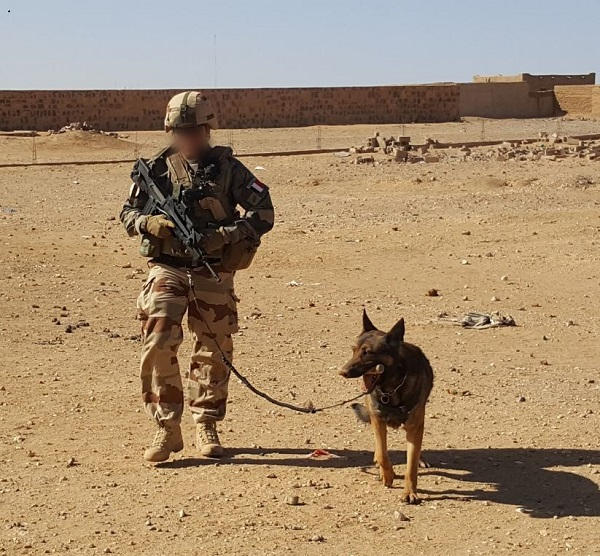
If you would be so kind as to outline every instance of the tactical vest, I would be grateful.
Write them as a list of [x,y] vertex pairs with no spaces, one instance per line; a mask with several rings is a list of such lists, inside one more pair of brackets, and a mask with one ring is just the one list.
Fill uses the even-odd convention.
[[[197,230],[201,230],[230,225],[240,216],[231,199],[230,191],[232,178],[231,149],[227,147],[212,147],[208,168],[212,165],[213,170],[208,172],[208,183],[202,183],[202,190],[197,192],[201,198],[192,201],[190,215]],[[197,176],[193,176],[193,171],[181,154],[167,150],[159,154],[157,158],[163,158],[168,170],[168,179],[172,188],[171,195],[179,199],[188,190],[193,190],[198,187],[203,169],[199,168]],[[190,258],[182,244],[174,237],[169,237],[162,240],[144,233],[140,250],[142,255],[149,257],[157,257],[161,254],[184,259]],[[211,253],[211,258],[222,259],[223,252]]]

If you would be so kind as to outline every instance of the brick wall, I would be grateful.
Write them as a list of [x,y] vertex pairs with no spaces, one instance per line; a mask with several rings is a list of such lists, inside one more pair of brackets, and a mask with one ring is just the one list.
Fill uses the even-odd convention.
[[459,84],[460,92],[459,112],[461,116],[473,116],[493,118],[517,118],[550,117],[555,114],[554,97],[552,93],[532,92],[528,83],[524,82],[485,82],[463,83]]
[[[600,88],[592,85],[553,85],[556,97],[550,92],[538,92],[556,81],[574,82],[595,80],[595,74],[575,76],[533,76],[529,74],[514,76],[487,77],[475,76],[475,83],[364,87],[230,89],[207,89],[218,110],[220,128],[237,128],[292,127],[314,125],[401,123],[455,121],[461,116],[474,116],[498,118],[517,117],[549,117],[560,111],[574,115],[600,117]],[[0,91],[0,130],[31,129],[40,131],[59,128],[73,121],[84,121],[103,130],[144,130],[161,129],[165,106],[170,97],[179,90],[100,90],[78,91]]]
[[[454,121],[459,118],[459,91],[456,83],[406,86],[251,89],[211,89],[206,91],[216,105],[221,128],[279,127],[336,124],[420,122]],[[9,91],[0,91],[0,130],[27,129],[41,130],[55,129],[74,121],[83,121],[105,130],[149,130],[161,128],[166,104],[170,97],[182,90]]]
[[[557,104],[560,111],[571,116],[578,116],[591,117],[595,115],[600,117],[600,108],[598,99],[600,95],[600,86],[590,85],[581,85],[579,86],[555,86],[554,91]],[[594,100],[596,100],[596,107],[594,107]],[[597,111],[594,115],[595,109]]]
[[600,118],[600,86],[594,86],[592,90],[592,111],[591,116],[594,118]]
[[522,73],[514,75],[501,75],[483,76],[477,75],[473,76],[473,83],[506,83],[523,82],[528,83],[531,91],[547,90],[551,90],[558,85],[583,85],[595,83],[595,73],[581,74],[549,74],[535,75],[527,73]]

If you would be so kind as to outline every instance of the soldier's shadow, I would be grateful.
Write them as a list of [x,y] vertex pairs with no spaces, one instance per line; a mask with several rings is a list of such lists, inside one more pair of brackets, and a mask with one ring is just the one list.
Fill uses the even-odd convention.
[[[537,449],[515,448],[502,449],[434,450],[425,452],[424,456],[432,468],[419,470],[422,477],[433,475],[461,483],[461,487],[451,488],[427,489],[419,488],[426,501],[448,499],[488,501],[494,503],[514,505],[532,517],[549,518],[555,516],[600,516],[600,492],[597,483],[585,476],[593,470],[587,465],[600,466],[600,450],[552,449]],[[239,448],[228,450],[228,456],[218,461],[221,466],[236,465],[259,465],[322,468],[343,468],[354,467],[371,468],[373,455],[371,451],[357,450],[332,450],[333,454],[340,457],[324,460],[316,460],[308,458],[309,449],[283,448]],[[179,469],[216,463],[205,458],[184,458],[158,465],[163,468]],[[398,451],[390,451],[392,462],[398,466],[405,464],[405,453]],[[582,468],[575,472],[563,469],[570,467]],[[404,471],[400,466],[398,472]]]

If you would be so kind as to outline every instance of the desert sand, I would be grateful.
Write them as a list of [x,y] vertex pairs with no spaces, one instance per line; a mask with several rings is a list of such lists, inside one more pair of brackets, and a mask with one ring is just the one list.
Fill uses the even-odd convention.
[[[405,444],[402,430],[389,435],[397,477],[393,489],[383,488],[372,465],[373,434],[345,407],[314,415],[297,414],[268,404],[232,378],[228,416],[219,428],[229,456],[217,462],[196,456],[190,415],[184,417],[185,450],[165,464],[149,465],[141,457],[154,432],[142,409],[138,376],[139,324],[135,319],[135,300],[148,269],[134,239],[128,239],[117,217],[129,189],[131,164],[0,167],[0,300],[4,315],[0,328],[0,493],[1,507],[0,550],[7,554],[382,554],[599,553],[600,507],[599,394],[600,162],[581,159],[500,162],[447,160],[430,164],[396,164],[377,154],[378,165],[354,165],[351,158],[324,154],[288,157],[246,157],[241,159],[271,190],[276,208],[276,227],[266,237],[253,266],[237,275],[241,331],[235,337],[235,364],[260,388],[289,403],[324,405],[358,394],[360,384],[337,375],[358,332],[363,306],[382,330],[405,317],[408,340],[422,347],[437,374],[425,423],[424,457],[432,467],[420,471],[421,506],[400,504]],[[481,139],[481,122],[400,126],[367,126],[219,131],[215,143],[233,142],[238,153],[313,147],[341,148],[360,143],[375,130],[452,141]],[[37,160],[128,159],[138,152],[148,155],[166,142],[164,134],[123,132],[121,139],[75,132],[36,138]],[[485,138],[525,138],[538,132],[599,133],[600,122],[553,120],[485,122]],[[440,313],[460,317],[471,311],[511,314],[518,326],[469,331],[439,318]],[[0,163],[31,161],[31,138],[0,137]],[[307,457],[315,448],[328,450],[337,457],[319,461]],[[189,344],[185,341],[179,361],[185,366]],[[286,498],[297,495],[300,505],[287,505]]]

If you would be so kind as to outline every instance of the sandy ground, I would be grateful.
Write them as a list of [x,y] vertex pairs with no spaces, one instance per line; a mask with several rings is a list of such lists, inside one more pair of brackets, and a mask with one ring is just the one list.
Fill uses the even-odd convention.
[[[524,120],[500,120],[477,118],[465,118],[465,121],[436,124],[317,126],[294,128],[218,130],[213,133],[214,144],[230,145],[237,154],[333,148],[345,149],[351,146],[364,144],[366,138],[378,130],[384,136],[409,135],[414,143],[423,143],[428,137],[442,142],[477,141],[534,138],[541,132],[564,134],[600,134],[600,120],[570,120],[562,118],[544,118]],[[137,158],[141,154],[149,157],[168,143],[168,136],[160,131],[132,132],[118,132],[119,138],[82,132],[48,135],[43,131],[36,137],[9,137],[0,135],[0,163],[15,163],[92,160],[113,160]]]
[[[141,408],[137,371],[139,344],[134,302],[147,268],[116,218],[129,187],[129,165],[0,168],[1,302],[5,315],[0,326],[0,549],[8,554],[258,554],[484,554],[503,552],[599,554],[600,492],[598,337],[600,162],[574,160],[527,162],[441,162],[437,164],[358,166],[332,155],[295,157],[243,159],[272,189],[278,224],[266,238],[254,266],[237,277],[242,329],[235,339],[236,363],[260,387],[286,402],[326,404],[357,394],[359,383],[338,377],[337,370],[348,358],[364,305],[375,323],[387,329],[402,315],[407,321],[407,340],[421,346],[433,364],[436,380],[427,412],[424,450],[431,468],[420,471],[421,506],[400,504],[401,478],[388,490],[379,483],[371,464],[373,441],[370,427],[358,424],[348,408],[303,416],[269,405],[232,379],[229,413],[220,430],[230,456],[218,462],[196,456],[191,418],[185,420],[186,449],[170,462],[153,467],[140,457],[154,431]],[[496,310],[514,316],[518,327],[471,331],[441,321],[437,315]],[[74,136],[61,138],[53,155],[68,160],[110,151],[123,156],[132,145]],[[344,145],[361,142],[374,126],[331,129]],[[405,440],[401,431],[389,438],[397,474],[403,474]],[[537,122],[500,122],[507,136],[530,136]],[[286,130],[263,130],[245,145],[273,144]],[[14,160],[20,139],[1,139],[0,161]],[[562,122],[581,134],[598,130],[598,122]],[[339,458],[316,462],[306,456],[316,448],[328,449]],[[431,137],[450,134],[453,124],[426,127]],[[299,495],[298,507],[284,504],[289,495]],[[159,134],[147,133],[148,143],[164,140]],[[440,297],[425,296],[430,287],[439,289]],[[188,352],[187,342],[180,356],[184,366]],[[479,138],[476,125],[465,137]]]

